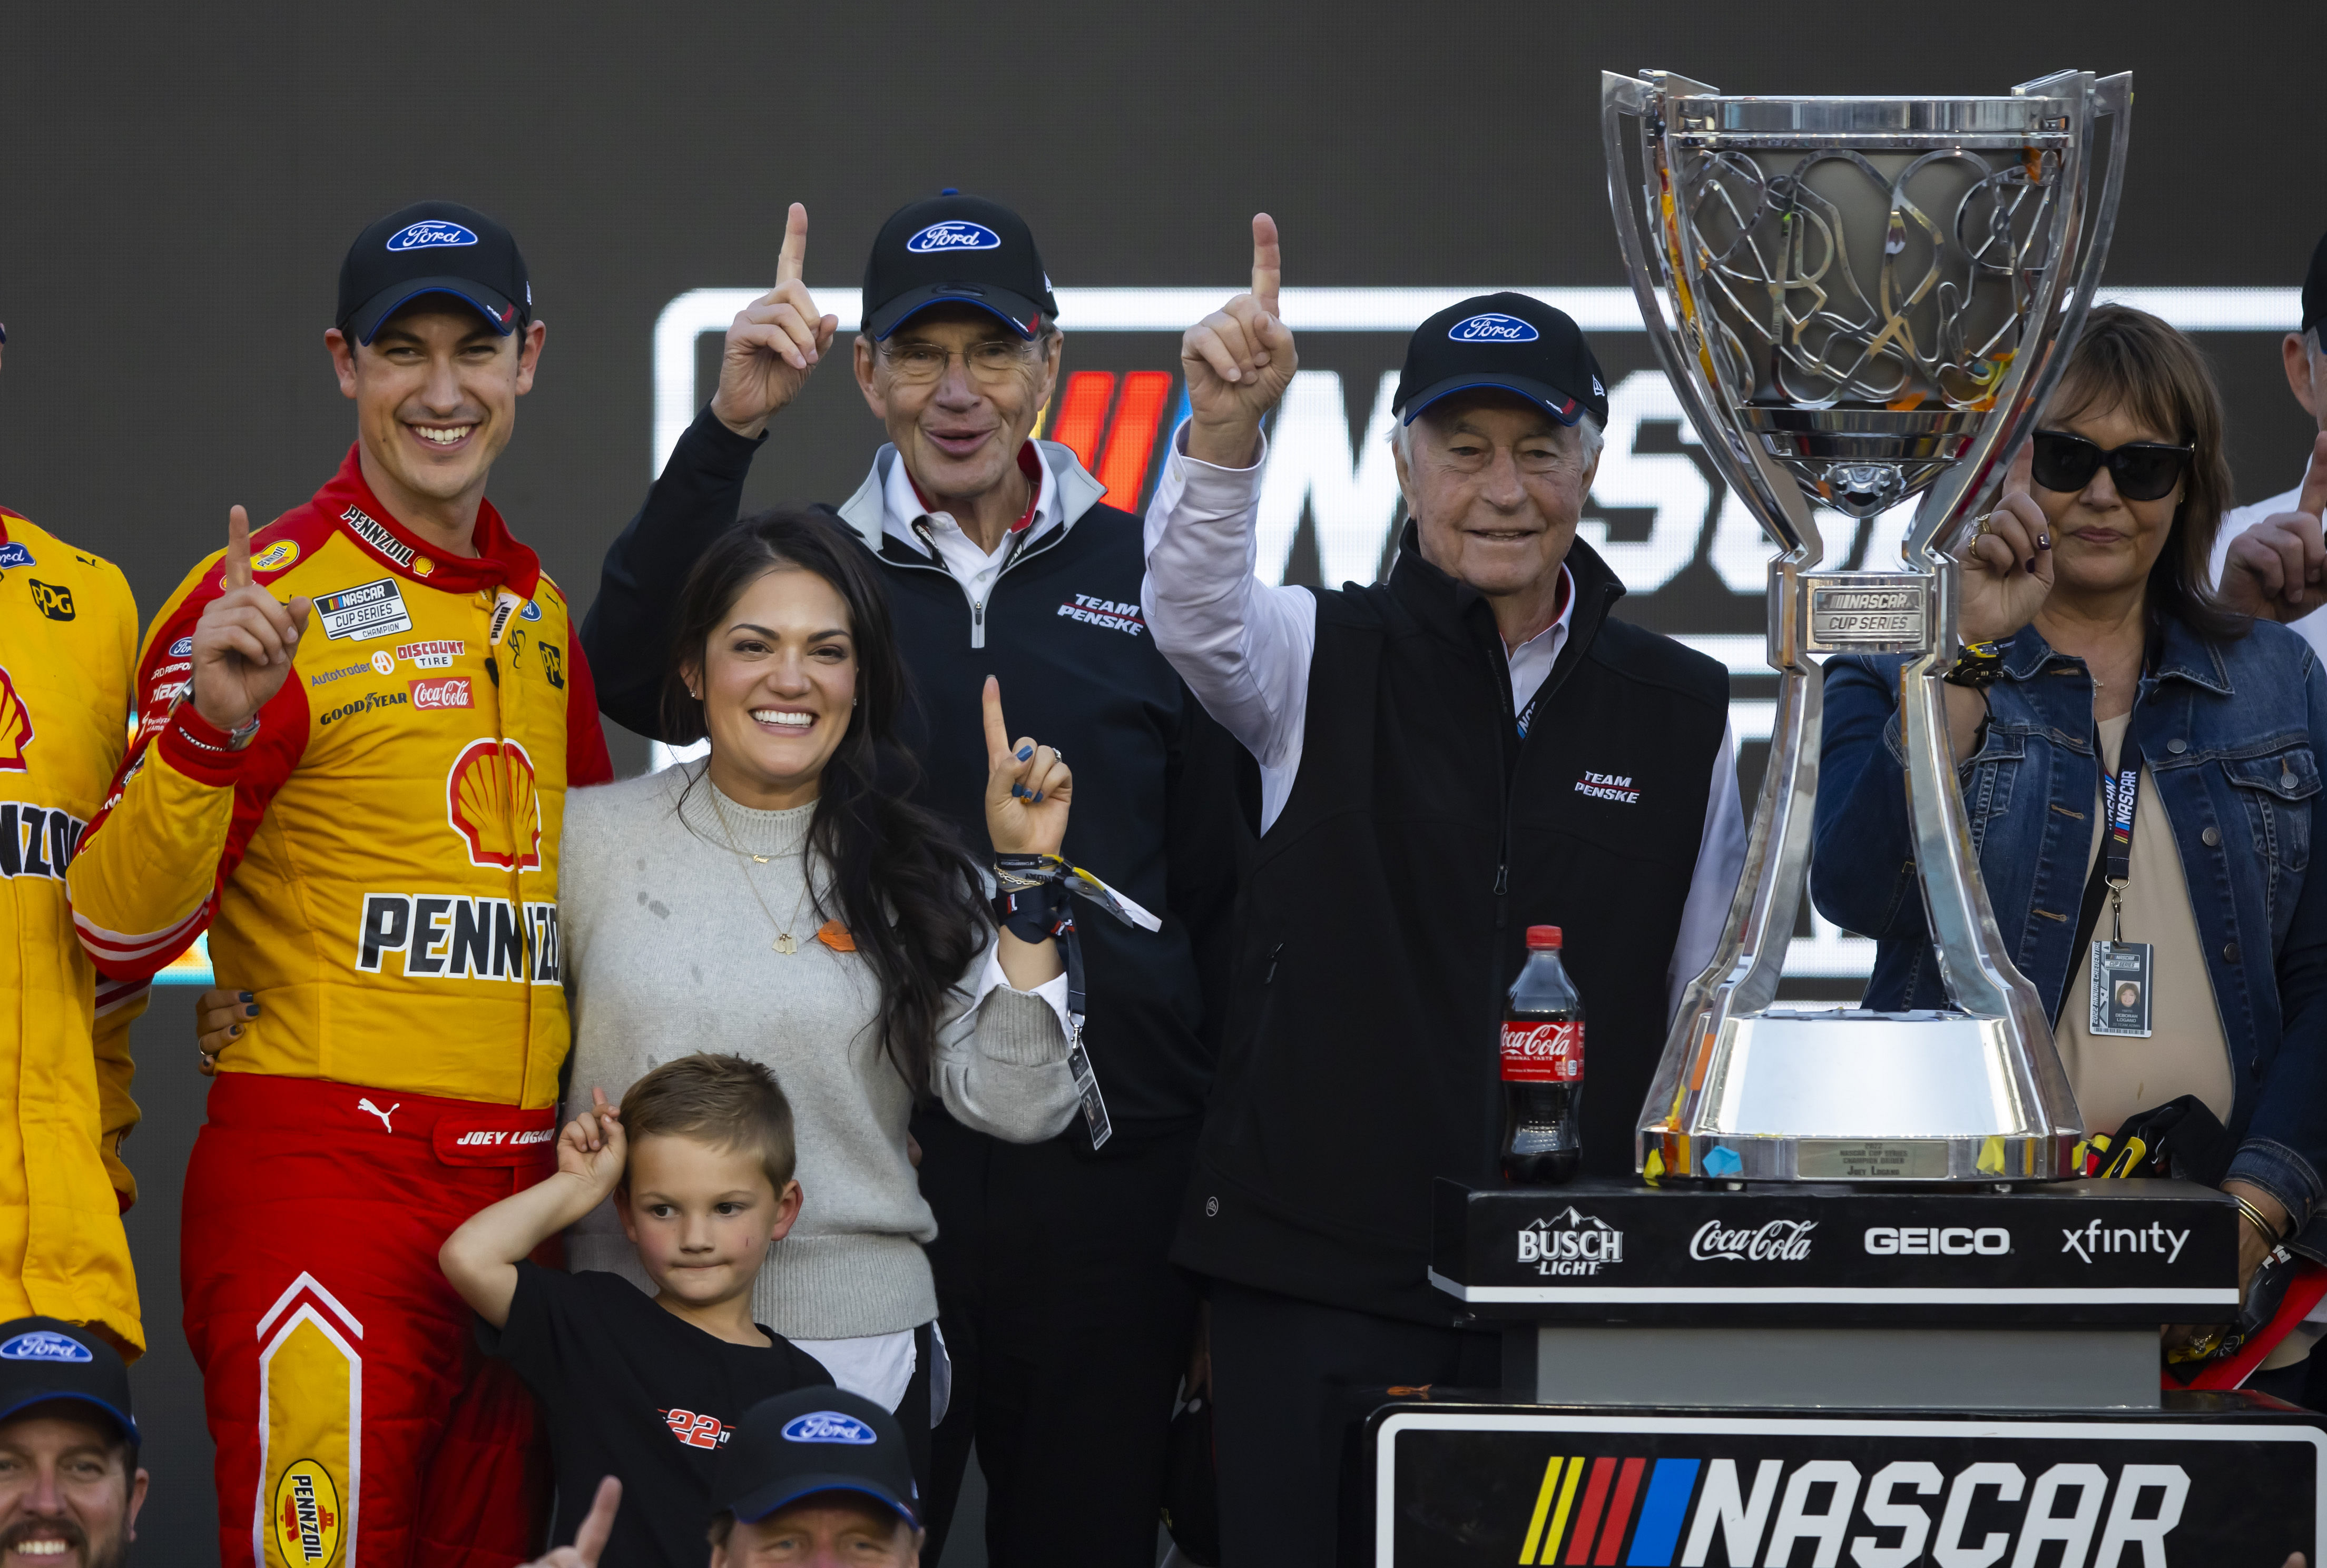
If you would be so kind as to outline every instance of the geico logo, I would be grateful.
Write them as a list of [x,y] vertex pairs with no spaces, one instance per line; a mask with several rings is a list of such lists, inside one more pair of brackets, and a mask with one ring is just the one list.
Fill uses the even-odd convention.
[[320,719],[320,726],[328,726],[333,723],[391,705],[406,705],[409,701],[407,693],[369,693],[351,702],[324,713]]
[[2156,1221],[2143,1228],[2107,1227],[2098,1218],[2082,1228],[2064,1228],[2062,1252],[2075,1254],[2089,1265],[2100,1254],[2163,1254],[2169,1265],[2176,1261],[2191,1231],[2171,1231]]
[[87,823],[65,811],[19,802],[0,802],[0,879],[33,876],[62,881],[75,854]]
[[1864,1234],[1864,1250],[1869,1255],[2002,1255],[2012,1251],[2010,1231],[2002,1227],[1869,1227]]
[[[1869,1568],[1935,1561],[1944,1564],[1995,1564],[2009,1562],[2117,1564],[2123,1561],[2166,1563],[2165,1541],[2180,1523],[2191,1482],[2181,1465],[2057,1462],[2031,1479],[2018,1464],[1991,1461],[1971,1463],[1951,1475],[1927,1460],[1888,1462],[1868,1478],[1848,1460],[1786,1461],[1579,1456],[1551,1460],[1532,1507],[1519,1557],[1521,1562],[1616,1563],[1668,1567],[1707,1563],[1717,1538],[1730,1563],[1836,1563],[1847,1541],[1850,1561]],[[1750,1487],[1740,1477],[1741,1462],[1754,1465]],[[1598,1499],[1611,1495],[1614,1496],[1603,1518]],[[2053,1541],[2063,1545],[2057,1556],[2043,1551]]]
[[373,894],[365,897],[355,968],[363,973],[381,973],[387,954],[401,953],[400,972],[407,977],[498,979],[551,985],[562,985],[556,905],[549,902],[526,903],[521,911],[511,901],[489,896]]

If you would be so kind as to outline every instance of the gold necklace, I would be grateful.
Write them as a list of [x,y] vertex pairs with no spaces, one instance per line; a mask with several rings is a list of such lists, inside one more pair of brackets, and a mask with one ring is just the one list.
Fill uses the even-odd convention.
[[773,951],[781,956],[792,956],[798,952],[798,944],[790,928],[797,924],[808,901],[808,863],[804,845],[801,857],[802,864],[803,891],[789,921],[778,925],[743,861],[747,854],[751,861],[760,863],[769,863],[770,856],[743,851],[735,843],[715,786],[712,786],[712,802],[729,849],[737,858],[739,871],[753,898],[771,925],[777,928],[777,934],[771,945]]

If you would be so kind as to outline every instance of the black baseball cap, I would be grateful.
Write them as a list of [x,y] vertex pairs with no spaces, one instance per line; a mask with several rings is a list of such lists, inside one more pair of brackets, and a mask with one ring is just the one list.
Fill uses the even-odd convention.
[[1586,412],[1603,428],[1608,421],[1607,394],[1598,363],[1576,323],[1565,313],[1523,294],[1505,292],[1468,298],[1428,318],[1412,335],[1392,407],[1406,425],[1430,405],[1453,393],[1481,387],[1501,387],[1534,403],[1559,423],[1572,426]]
[[109,1419],[133,1448],[142,1441],[133,1415],[127,1370],[119,1354],[100,1337],[83,1328],[48,1317],[26,1317],[0,1324],[0,1423],[12,1419],[21,1411],[42,1403],[72,1400],[92,1406]]
[[1005,322],[1022,339],[1033,339],[1045,319],[1056,318],[1057,305],[1030,229],[1019,215],[996,201],[949,191],[938,197],[908,204],[888,218],[874,242],[864,271],[862,317],[864,331],[883,341],[912,315],[934,304],[966,303],[986,310]]
[[713,1489],[714,1507],[743,1520],[759,1520],[811,1494],[841,1490],[864,1495],[892,1509],[914,1528],[921,1528],[920,1501],[902,1429],[891,1413],[871,1400],[831,1386],[811,1386],[763,1401],[745,1413],[721,1457]]
[[2301,330],[2307,332],[2327,327],[2327,236],[2322,238],[2313,251],[2301,294],[2302,318]]
[[369,344],[383,322],[415,298],[432,293],[447,294],[472,306],[505,336],[530,321],[532,302],[526,264],[510,233],[496,220],[475,210],[448,201],[425,201],[405,207],[371,223],[358,236],[342,262],[336,326],[353,341]]

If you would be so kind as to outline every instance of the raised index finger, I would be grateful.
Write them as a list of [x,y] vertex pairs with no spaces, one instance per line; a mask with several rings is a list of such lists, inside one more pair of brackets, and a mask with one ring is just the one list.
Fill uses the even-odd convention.
[[997,679],[990,675],[985,682],[982,694],[984,725],[990,761],[997,762],[1012,750],[1008,731],[1004,718]]
[[785,236],[780,251],[776,279],[778,289],[785,283],[799,281],[803,275],[805,253],[808,224],[804,204],[793,201],[788,210]]
[[2323,431],[2315,438],[2313,453],[2299,494],[2296,510],[2319,518],[2327,508],[2327,431]]
[[1281,249],[1276,224],[1269,214],[1259,213],[1251,219],[1254,246],[1251,291],[1256,302],[1265,313],[1272,316],[1279,315],[1278,299],[1281,278]]
[[238,505],[230,508],[228,546],[224,561],[224,582],[229,591],[250,585],[252,581],[248,517],[245,508]]
[[2030,496],[2033,485],[2033,432],[2023,441],[2005,478],[2001,492],[2003,496]]
[[609,1474],[602,1479],[588,1514],[577,1530],[575,1545],[584,1563],[595,1567],[611,1534],[622,1490],[621,1479]]

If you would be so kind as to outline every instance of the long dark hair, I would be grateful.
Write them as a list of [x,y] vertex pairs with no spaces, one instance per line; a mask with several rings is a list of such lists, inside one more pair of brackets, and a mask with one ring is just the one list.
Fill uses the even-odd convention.
[[2204,353],[2190,337],[2150,313],[2122,305],[2094,306],[2067,362],[2046,423],[2088,411],[2118,410],[2192,448],[2182,492],[2164,546],[2149,573],[2145,598],[2152,624],[2176,618],[2202,638],[2231,641],[2248,635],[2251,620],[2220,604],[2211,583],[2211,555],[2222,518],[2233,496],[2221,394]]
[[710,640],[749,586],[771,570],[795,568],[813,573],[833,587],[847,606],[857,657],[857,700],[846,732],[824,769],[808,835],[809,868],[820,862],[830,881],[814,892],[818,917],[838,916],[881,986],[878,1034],[883,1050],[917,1096],[927,1092],[948,995],[985,944],[988,922],[981,873],[945,820],[911,798],[921,781],[921,764],[895,740],[894,726],[909,690],[883,588],[860,550],[834,520],[819,513],[780,508],[743,518],[718,539],[696,564],[682,593],[663,695],[665,733],[676,743],[706,736],[704,703],[688,692],[686,667],[707,668]]

